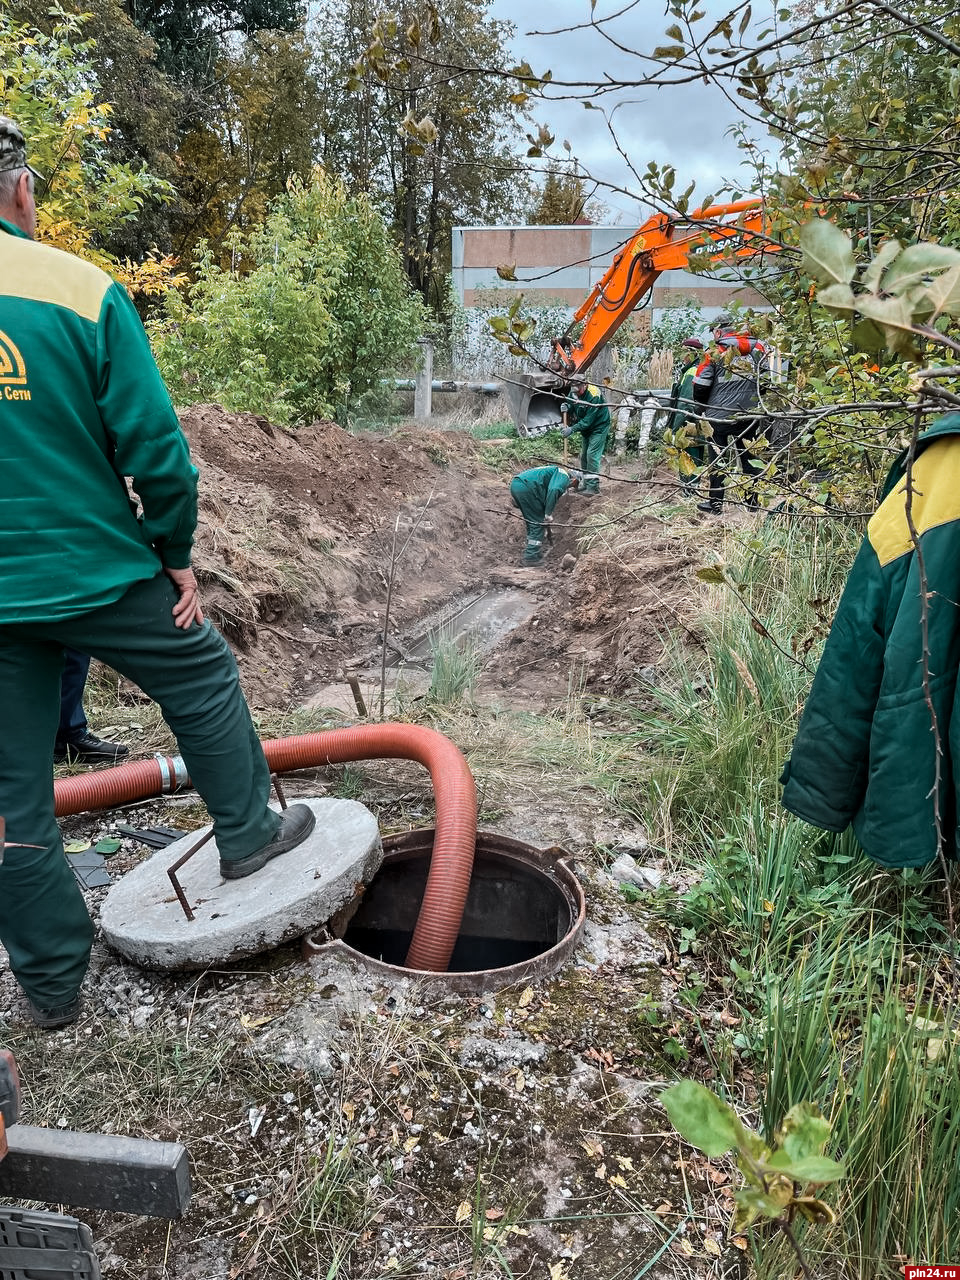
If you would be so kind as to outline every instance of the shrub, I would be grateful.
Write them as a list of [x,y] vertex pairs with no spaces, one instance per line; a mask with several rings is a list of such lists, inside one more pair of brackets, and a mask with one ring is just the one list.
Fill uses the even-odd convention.
[[296,183],[273,204],[264,226],[230,240],[231,265],[224,268],[204,245],[195,260],[196,281],[184,292],[168,292],[163,315],[151,328],[158,360],[175,399],[184,403],[216,399],[232,409],[260,412],[281,423],[301,422],[345,412],[348,403],[371,388],[392,363],[406,354],[423,327],[424,309],[407,282],[400,259],[378,214],[365,196],[350,197],[342,184],[318,170],[309,188]]

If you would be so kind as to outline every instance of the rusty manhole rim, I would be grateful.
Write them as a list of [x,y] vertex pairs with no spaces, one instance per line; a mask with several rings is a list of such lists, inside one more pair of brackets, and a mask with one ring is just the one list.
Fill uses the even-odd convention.
[[[303,938],[303,953],[306,959],[320,955],[339,958],[386,978],[414,980],[419,986],[456,994],[475,994],[502,989],[553,975],[567,962],[582,938],[586,917],[586,903],[583,889],[570,864],[573,854],[557,845],[542,850],[498,833],[477,831],[477,853],[485,860],[519,867],[528,875],[542,878],[563,898],[570,912],[570,925],[562,938],[542,953],[511,965],[488,969],[445,972],[412,969],[378,960],[352,947],[341,938],[322,939],[312,932]],[[384,838],[384,866],[424,857],[432,850],[435,832],[432,828],[414,830]]]

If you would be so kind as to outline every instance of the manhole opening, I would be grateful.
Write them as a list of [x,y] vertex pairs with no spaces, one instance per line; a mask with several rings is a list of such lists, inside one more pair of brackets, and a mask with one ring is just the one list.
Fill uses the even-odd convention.
[[[482,848],[480,836],[463,921],[447,972],[459,973],[503,968],[521,964],[555,948],[571,931],[578,919],[577,903],[571,894],[546,871],[518,856]],[[373,959],[398,967],[404,964],[429,872],[429,852],[388,853],[381,870],[369,885],[342,938],[353,949]]]

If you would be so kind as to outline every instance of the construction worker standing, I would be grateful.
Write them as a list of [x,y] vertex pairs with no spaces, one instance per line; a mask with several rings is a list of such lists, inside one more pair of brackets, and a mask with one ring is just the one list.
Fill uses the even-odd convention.
[[551,523],[553,511],[558,501],[570,487],[577,488],[580,482],[580,476],[555,465],[529,469],[515,476],[509,485],[513,504],[519,508],[525,520],[527,537],[522,560],[523,565],[534,565],[543,559],[543,541],[546,527]]
[[580,432],[582,438],[580,467],[585,475],[579,491],[588,497],[599,494],[599,477],[600,465],[610,427],[610,411],[600,388],[582,378],[572,384],[570,393],[561,405],[562,435],[566,438],[575,432]]
[[[55,817],[52,768],[65,648],[93,656],[135,682],[161,709],[180,746],[190,776],[212,818],[223,878],[246,877],[307,839],[316,821],[309,805],[290,805],[282,815],[270,810],[270,771],[240,686],[236,662],[204,614],[190,557],[197,520],[197,471],[133,305],[125,290],[97,267],[33,239],[37,223],[33,169],[27,164],[25,138],[14,121],[0,115],[0,419],[5,491],[0,507],[0,693],[4,730],[0,737],[0,813],[6,820],[6,843],[0,867],[0,938],[35,1023],[51,1030],[77,1021],[94,926],[68,863]],[[124,477],[131,477],[141,509],[129,500]]]
[[761,385],[767,373],[766,349],[763,343],[745,333],[738,332],[733,317],[726,312],[718,314],[713,323],[714,343],[696,370],[693,382],[693,395],[698,416],[702,414],[712,431],[708,439],[711,461],[708,500],[698,504],[699,510],[716,514],[721,512],[725,494],[726,469],[723,455],[733,448],[746,482],[746,507],[756,510],[758,503],[750,482],[754,474],[749,442],[762,434],[756,415]]
[[697,338],[692,336],[682,340],[680,352],[680,368],[671,388],[670,405],[673,411],[668,422],[668,429],[675,435],[684,430],[688,437],[682,451],[691,459],[695,470],[688,474],[681,473],[681,481],[687,488],[696,488],[698,481],[697,473],[704,463],[704,443],[696,433],[696,419],[694,411],[693,384],[697,366],[702,356],[704,344]]

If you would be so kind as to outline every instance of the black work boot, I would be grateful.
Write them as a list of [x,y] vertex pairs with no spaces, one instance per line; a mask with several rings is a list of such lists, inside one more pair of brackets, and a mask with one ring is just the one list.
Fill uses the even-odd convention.
[[54,748],[54,762],[59,763],[69,762],[100,763],[113,763],[129,754],[129,748],[125,745],[100,739],[86,729],[82,735],[75,739],[67,742],[57,741]]
[[77,1021],[80,1010],[80,997],[76,996],[73,1000],[60,1005],[47,1008],[40,1007],[27,997],[27,1004],[32,1020],[40,1028],[46,1030],[54,1030],[71,1024]]
[[722,510],[722,503],[714,500],[707,500],[697,504],[697,510],[712,514],[720,514]]
[[314,812],[306,804],[294,804],[281,812],[281,824],[272,840],[260,849],[239,859],[220,858],[220,873],[226,878],[242,878],[260,870],[270,860],[297,847],[313,832],[316,819]]

